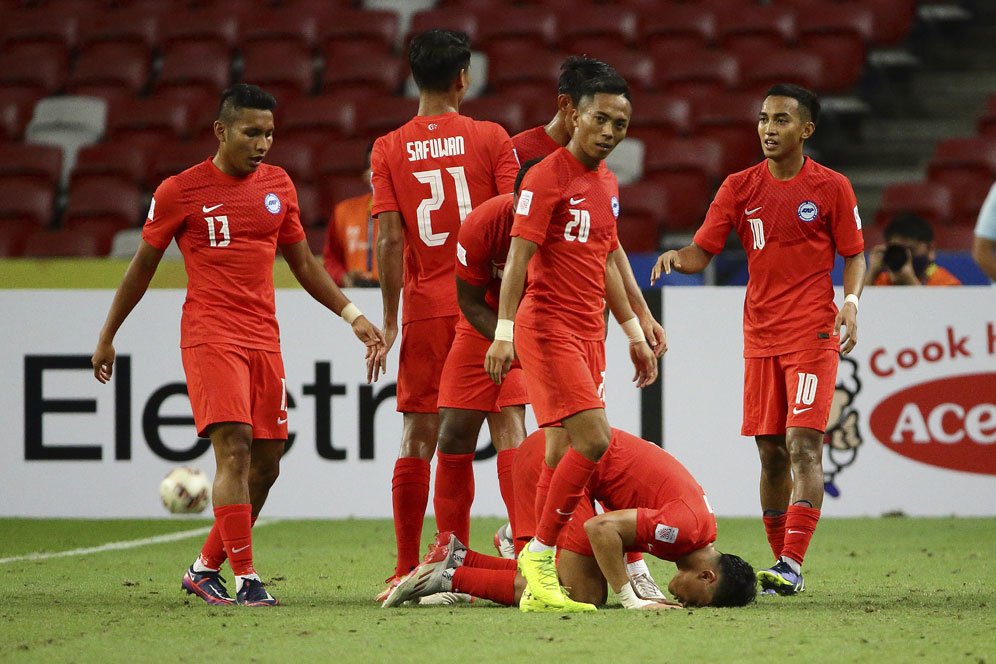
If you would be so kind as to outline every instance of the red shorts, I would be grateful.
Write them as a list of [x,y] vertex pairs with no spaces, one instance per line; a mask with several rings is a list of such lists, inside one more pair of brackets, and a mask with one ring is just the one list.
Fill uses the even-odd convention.
[[397,386],[397,411],[404,413],[438,413],[437,406],[441,373],[454,338],[457,315],[419,320],[404,324],[402,330]]
[[603,340],[585,340],[561,331],[544,331],[516,326],[515,346],[529,386],[529,394],[538,425],[542,427],[549,426],[579,412],[595,408],[604,408],[605,345]]
[[502,407],[529,404],[529,399],[525,387],[523,373],[516,363],[500,386],[495,384],[484,369],[485,356],[492,342],[475,332],[459,324],[440,378],[438,408],[456,408],[486,412],[499,412]]
[[784,435],[788,427],[803,427],[825,432],[834,393],[839,356],[838,351],[830,349],[815,349],[789,353],[778,356],[745,359],[743,422],[741,434],[745,436]]
[[258,350],[225,343],[212,343],[180,348],[191,406],[198,434],[203,437],[211,424],[226,422],[237,422],[252,425],[254,439],[271,439],[284,440],[288,438],[286,389],[284,368],[280,352]]

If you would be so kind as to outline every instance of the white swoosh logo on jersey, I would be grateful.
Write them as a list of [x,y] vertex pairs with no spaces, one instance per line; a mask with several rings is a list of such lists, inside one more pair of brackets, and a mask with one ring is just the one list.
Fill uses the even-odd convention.
[[755,213],[760,210],[764,206],[759,206],[757,207],[749,210],[745,210],[745,215],[750,215]]
[[202,206],[202,211],[203,213],[207,213],[212,211],[222,206],[223,206],[223,204],[220,204],[209,207],[207,206]]
[[584,197],[576,199],[572,197],[568,200],[571,205],[576,205],[586,200]]

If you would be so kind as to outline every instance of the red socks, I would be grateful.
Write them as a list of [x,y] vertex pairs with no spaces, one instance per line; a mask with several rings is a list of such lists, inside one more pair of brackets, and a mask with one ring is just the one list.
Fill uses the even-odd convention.
[[[223,544],[217,519],[216,519],[205,541],[200,554],[201,563],[210,569],[217,570],[223,565],[227,558],[227,554]],[[258,517],[251,517],[250,526],[254,525]]]
[[516,450],[514,448],[501,451],[497,453],[497,473],[500,492],[505,505],[513,536],[516,531],[516,522],[514,496],[513,481],[513,466]]
[[453,531],[461,542],[469,544],[470,511],[475,491],[473,464],[474,454],[450,454],[439,451],[437,455],[437,463],[433,503],[438,531]]
[[577,504],[581,499],[597,463],[589,460],[571,447],[559,463],[553,474],[545,507],[537,525],[536,538],[540,543],[549,546],[555,546],[560,532],[570,519]]
[[784,546],[785,536],[786,513],[782,513],[775,516],[763,515],[764,526],[767,538],[775,559],[777,560],[781,554]]
[[216,507],[214,510],[216,525],[235,576],[245,576],[255,573],[252,560],[251,529],[251,507],[248,503]]
[[428,499],[430,474],[430,466],[428,462],[416,457],[404,457],[398,459],[394,468],[392,484],[393,513],[397,547],[397,561],[395,573],[398,577],[407,574],[420,562],[419,552],[422,528]]
[[[545,461],[541,465],[541,470],[539,478],[537,481],[535,497],[535,510],[534,514],[535,520],[534,525],[539,522],[543,514],[547,500],[552,479],[555,469],[548,466]],[[535,535],[535,526],[533,529]]]
[[463,566],[481,569],[508,570],[517,570],[517,561],[479,553],[468,549],[464,559]]
[[780,555],[791,559],[801,566],[812,537],[820,517],[820,509],[793,504],[789,506],[785,518],[785,530],[784,543]]
[[517,572],[513,569],[509,570],[484,569],[468,567],[465,565],[456,569],[452,578],[452,588],[453,592],[467,593],[473,596],[488,599],[499,604],[509,606],[514,603],[515,589],[514,585]]

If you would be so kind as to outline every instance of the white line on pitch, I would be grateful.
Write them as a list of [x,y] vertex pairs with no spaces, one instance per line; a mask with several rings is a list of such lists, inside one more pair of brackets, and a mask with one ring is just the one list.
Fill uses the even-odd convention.
[[[97,546],[55,552],[35,553],[4,558],[0,558],[0,564],[4,564],[25,561],[37,561],[55,558],[87,555],[109,551],[124,550],[150,545],[172,542],[207,534],[212,527],[202,527],[195,529],[181,531],[145,538],[127,541],[113,542]],[[261,519],[253,525],[254,529],[276,522],[273,520],[265,520]]]

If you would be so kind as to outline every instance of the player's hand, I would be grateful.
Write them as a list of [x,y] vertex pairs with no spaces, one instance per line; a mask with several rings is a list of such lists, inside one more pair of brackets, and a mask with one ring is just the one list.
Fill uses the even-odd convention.
[[649,610],[653,611],[675,609],[679,609],[683,608],[681,604],[667,600],[663,602],[654,602],[640,606],[637,610]]
[[638,388],[642,388],[652,384],[656,381],[658,375],[657,362],[657,357],[646,342],[630,343],[630,352],[631,360],[635,368],[635,374],[633,380]]
[[351,326],[354,333],[366,346],[365,358],[367,367],[367,384],[376,380],[375,367],[379,365],[379,360],[381,356],[386,354],[386,342],[383,332],[371,323],[365,316],[361,315],[354,320]]
[[487,373],[496,384],[500,385],[510,369],[515,356],[514,347],[511,341],[493,341],[486,354],[484,367]]
[[368,381],[376,382],[381,374],[386,375],[387,367],[387,357],[398,335],[398,329],[396,321],[385,320],[383,331],[384,346],[371,358],[367,360]]
[[668,250],[659,256],[652,269],[651,276],[651,286],[660,278],[662,274],[670,274],[673,269],[682,267],[681,265],[677,250]]
[[650,315],[642,317],[640,321],[644,334],[656,357],[660,358],[668,349],[666,334],[664,328]]
[[97,346],[91,360],[94,371],[95,378],[100,382],[106,384],[111,378],[113,371],[113,365],[116,355],[113,345],[109,342],[98,341]]
[[836,336],[840,334],[841,327],[846,328],[846,332],[840,341],[840,351],[842,355],[847,355],[855,346],[858,340],[857,309],[852,302],[845,302],[835,318],[833,334]]

